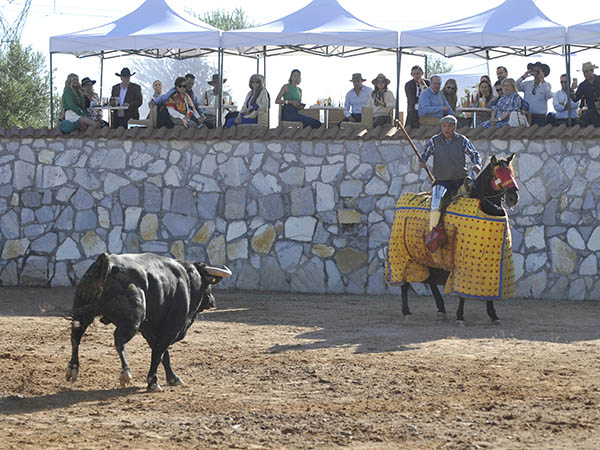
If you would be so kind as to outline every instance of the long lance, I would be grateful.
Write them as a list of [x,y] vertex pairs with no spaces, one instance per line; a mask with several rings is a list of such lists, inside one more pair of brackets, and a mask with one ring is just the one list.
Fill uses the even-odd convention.
[[424,160],[421,157],[414,143],[402,124],[399,120],[394,120],[394,127],[386,134],[390,137],[397,133],[398,129],[402,131],[412,148],[419,161],[423,164],[424,168],[432,183],[434,183],[435,179],[429,169],[426,165]]

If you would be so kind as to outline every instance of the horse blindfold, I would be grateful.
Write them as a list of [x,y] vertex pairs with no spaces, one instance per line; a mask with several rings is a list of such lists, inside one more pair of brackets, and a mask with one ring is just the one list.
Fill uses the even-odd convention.
[[517,190],[519,189],[516,181],[514,178],[512,170],[509,167],[497,166],[493,168],[495,177],[492,183],[492,188],[497,191],[501,189],[501,187],[506,190],[513,188]]

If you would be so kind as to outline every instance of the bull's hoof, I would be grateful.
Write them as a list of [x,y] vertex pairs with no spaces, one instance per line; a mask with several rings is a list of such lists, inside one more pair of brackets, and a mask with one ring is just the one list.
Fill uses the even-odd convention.
[[500,326],[498,327],[502,326],[502,323],[500,319],[496,319],[498,320],[493,320],[492,319],[491,324],[495,326]]
[[119,377],[120,385],[122,387],[124,387],[131,383],[133,378],[131,372],[132,371],[128,368],[124,368],[126,369],[122,369],[122,370]]
[[445,312],[438,312],[437,315],[437,321],[448,321],[448,320],[447,316]]
[[66,381],[73,382],[77,381],[78,373],[78,368],[70,364],[69,363],[66,369]]
[[466,327],[465,326],[464,320],[456,320],[456,323],[457,327],[462,328]]
[[163,390],[163,388],[157,383],[150,383],[152,384],[148,384],[147,391],[150,392],[162,392]]
[[411,322],[413,320],[412,315],[413,314],[408,314],[404,315],[404,321],[407,322]]
[[172,378],[167,380],[168,384],[171,386],[181,386],[185,384],[180,377],[176,376],[175,376]]

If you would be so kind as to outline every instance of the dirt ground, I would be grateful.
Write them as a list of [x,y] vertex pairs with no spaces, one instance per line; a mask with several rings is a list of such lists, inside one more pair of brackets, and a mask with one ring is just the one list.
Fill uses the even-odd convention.
[[[437,319],[432,299],[411,298],[412,320],[403,321],[398,297],[326,296],[228,291],[215,291],[218,309],[205,312],[183,341],[172,346],[171,356],[175,372],[187,383],[182,387],[164,386],[163,393],[146,393],[144,384],[151,353],[140,334],[127,345],[135,386],[118,387],[119,360],[112,344],[113,327],[94,322],[82,340],[80,377],[73,385],[65,382],[65,368],[70,356],[70,323],[61,316],[70,309],[73,288],[29,289],[0,288],[0,448],[90,449],[119,448],[139,449],[210,448],[322,448],[383,449],[394,448],[435,449],[520,448],[531,449],[600,448],[600,302],[511,300],[496,304],[503,326],[490,325],[482,302],[466,302],[464,328]],[[446,301],[451,319],[457,303],[452,297]]]

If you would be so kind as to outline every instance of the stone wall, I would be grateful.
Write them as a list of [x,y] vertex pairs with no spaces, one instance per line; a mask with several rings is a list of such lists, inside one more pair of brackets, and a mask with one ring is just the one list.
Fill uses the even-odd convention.
[[[153,252],[229,266],[235,274],[223,286],[234,288],[324,293],[397,293],[397,288],[388,288],[384,280],[383,260],[396,200],[401,193],[427,190],[428,183],[405,140],[307,140],[221,141],[145,140],[46,137],[0,139],[0,282],[4,285],[74,285],[100,252]],[[518,296],[599,300],[598,253],[600,242],[600,140],[474,140],[482,155],[517,153],[516,168],[521,190],[521,203],[511,214]]]

